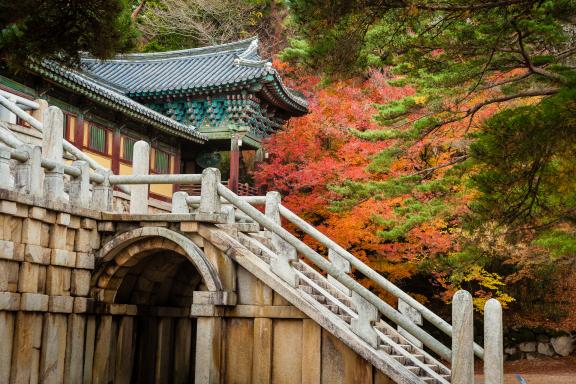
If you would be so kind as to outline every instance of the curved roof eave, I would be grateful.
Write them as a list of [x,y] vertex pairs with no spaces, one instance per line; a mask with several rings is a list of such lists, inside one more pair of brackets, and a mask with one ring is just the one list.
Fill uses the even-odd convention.
[[199,143],[204,143],[208,140],[207,136],[197,131],[195,127],[184,125],[143,105],[132,99],[100,82],[100,79],[93,79],[86,75],[69,68],[65,68],[56,63],[48,61],[43,61],[39,63],[33,63],[29,65],[30,69],[35,72],[47,77],[64,86],[68,87],[81,94],[97,102],[105,105],[112,109],[126,114],[135,119],[177,136]]

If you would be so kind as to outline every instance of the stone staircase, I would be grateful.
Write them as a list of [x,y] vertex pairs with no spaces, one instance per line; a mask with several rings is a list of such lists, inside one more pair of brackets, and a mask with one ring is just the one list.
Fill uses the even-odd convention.
[[[380,318],[372,326],[378,338],[378,343],[375,349],[376,355],[385,355],[401,364],[406,371],[416,376],[418,380],[408,382],[443,384],[450,383],[450,369],[421,348],[413,344],[392,326]],[[358,315],[351,297],[344,289],[329,281],[327,277],[317,271],[302,260],[298,260],[292,263],[297,275],[297,284],[295,288],[299,295],[306,300],[315,302],[321,305],[326,316],[335,322],[344,323],[346,327],[350,327],[353,319],[357,319]],[[238,241],[267,264],[269,265],[272,258],[277,257],[276,250],[269,239],[269,233],[263,232],[238,234]],[[354,333],[350,328],[350,334]]]

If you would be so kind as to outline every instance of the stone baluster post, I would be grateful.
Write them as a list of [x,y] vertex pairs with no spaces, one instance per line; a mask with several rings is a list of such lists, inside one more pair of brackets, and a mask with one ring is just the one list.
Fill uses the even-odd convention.
[[36,99],[35,102],[38,103],[39,107],[38,109],[32,111],[31,115],[34,118],[38,121],[43,124],[44,122],[44,114],[46,110],[47,110],[49,106],[47,101],[43,99]]
[[88,208],[90,203],[90,166],[86,161],[78,160],[72,163],[72,165],[79,169],[81,173],[79,177],[72,178],[70,186],[70,203],[77,206]]
[[[404,301],[398,298],[398,311],[411,321],[413,323],[422,327],[423,323],[422,315],[419,312]],[[408,332],[399,326],[398,327],[398,332],[413,344],[421,348],[423,347],[423,343]]]
[[112,208],[112,201],[113,191],[109,179],[111,172],[110,170],[104,170],[98,169],[94,171],[103,176],[104,180],[101,184],[97,184],[94,186],[92,198],[92,209],[104,211],[110,211]]
[[[292,286],[296,287],[298,283],[298,278],[294,269],[291,263],[298,260],[296,249],[271,231],[267,231],[269,238],[276,253],[276,257],[271,259],[270,264],[271,270],[277,275]],[[266,193],[265,215],[276,224],[281,226],[281,219],[280,210],[281,196],[278,192],[273,191]]]
[[236,222],[235,213],[235,209],[233,205],[227,204],[222,206],[222,212],[226,217],[226,224],[235,224]]
[[[132,174],[136,176],[149,174],[150,154],[150,145],[146,142],[141,140],[134,143],[133,156],[133,165]],[[131,193],[130,206],[130,214],[148,214],[148,206],[149,184],[141,184],[139,185],[132,185],[130,189]]]
[[172,210],[171,212],[175,214],[182,214],[182,213],[186,214],[190,213],[190,210],[187,202],[186,199],[188,196],[187,192],[179,191],[173,194],[172,203]]
[[[5,107],[0,105],[0,121],[5,121],[9,123],[15,124],[17,120],[17,118],[16,114],[15,114]],[[7,99],[13,103],[16,103],[16,99],[13,97],[7,97]]]
[[13,189],[14,185],[14,179],[11,173],[10,168],[11,153],[8,148],[4,147],[0,147],[0,188],[5,189]]
[[472,297],[470,293],[464,290],[460,290],[453,295],[452,304],[452,325],[453,329],[452,338],[452,353],[451,364],[452,384],[467,384],[474,383],[473,321],[473,306]]
[[369,344],[374,348],[378,348],[378,336],[374,328],[374,324],[379,318],[379,313],[376,307],[354,291],[352,291],[352,303],[359,317],[351,319],[351,328],[353,332]]
[[503,363],[503,336],[502,313],[502,308],[500,302],[495,299],[491,299],[486,302],[484,309],[484,376],[485,384],[503,384],[504,380]]
[[63,161],[63,114],[61,110],[55,106],[51,106],[44,110],[43,121],[42,156],[46,159],[60,164],[50,170],[46,169],[44,177],[44,195],[49,199],[53,201],[66,201],[64,190],[63,168],[61,164]]
[[28,153],[28,160],[16,163],[15,187],[18,192],[30,194],[37,196],[42,196],[43,192],[43,176],[41,164],[42,154],[42,150],[40,146],[22,145],[19,150]]
[[220,214],[221,208],[220,198],[217,189],[218,184],[221,182],[221,176],[220,171],[216,168],[207,168],[202,171],[201,192],[201,197],[198,212],[199,219],[203,216],[207,218],[216,214]]
[[[348,273],[351,271],[350,262],[344,258],[342,256],[332,249],[328,249],[328,258],[334,267],[338,269],[339,272]],[[349,296],[351,295],[350,289],[345,286],[333,277],[330,275],[328,275],[328,281],[345,294]]]
[[63,139],[64,117],[62,112],[58,107],[52,106],[45,109],[43,115],[43,126],[42,153],[44,158],[61,163],[63,160]]
[[64,172],[63,165],[57,164],[54,168],[50,169],[45,169],[44,176],[44,196],[47,200],[52,201],[66,202],[65,194],[64,189]]

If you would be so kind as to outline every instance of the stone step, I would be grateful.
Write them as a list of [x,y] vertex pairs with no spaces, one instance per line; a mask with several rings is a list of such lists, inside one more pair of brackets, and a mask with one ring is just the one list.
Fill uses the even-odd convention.
[[311,295],[313,294],[313,288],[307,285],[302,285],[301,283],[299,286],[298,284],[298,288],[303,291]]
[[313,294],[312,296],[317,300],[315,301],[317,301],[322,304],[326,303],[326,298],[325,296]]
[[336,305],[328,304],[324,304],[325,307],[329,309],[333,313],[338,315],[339,313],[339,307]]
[[391,354],[393,350],[391,346],[382,344],[379,347],[379,349],[383,351],[387,354]]
[[414,366],[404,365],[405,368],[416,375],[419,376],[421,371],[421,368]]
[[425,383],[437,384],[437,380],[431,377],[421,377],[420,379]]
[[338,316],[347,323],[350,324],[351,322],[352,317],[349,315],[342,314],[338,315]]

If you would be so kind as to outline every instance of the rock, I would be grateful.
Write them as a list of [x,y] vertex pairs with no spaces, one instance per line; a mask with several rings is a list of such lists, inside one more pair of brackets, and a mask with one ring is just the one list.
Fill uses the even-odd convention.
[[504,353],[508,355],[515,355],[517,352],[517,348],[515,347],[504,348]]
[[520,351],[525,352],[534,352],[536,351],[537,343],[535,342],[523,342],[518,345]]
[[553,348],[556,353],[562,356],[567,356],[571,354],[575,348],[573,336],[567,335],[563,336],[556,337],[551,339],[551,343]]
[[555,353],[554,349],[550,343],[543,342],[539,342],[541,343],[538,343],[537,352],[540,354],[547,356],[551,356],[555,355]]
[[537,358],[538,357],[536,353],[527,353],[526,355],[526,359],[528,360],[532,360]]
[[543,334],[539,334],[537,337],[537,341],[543,343],[547,343],[551,340],[550,339],[547,335]]

